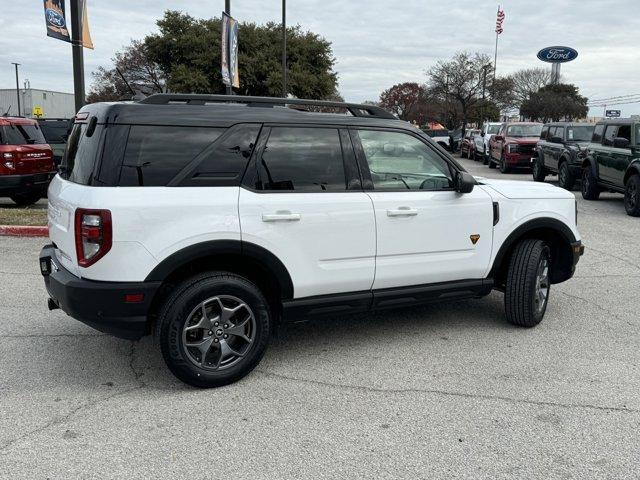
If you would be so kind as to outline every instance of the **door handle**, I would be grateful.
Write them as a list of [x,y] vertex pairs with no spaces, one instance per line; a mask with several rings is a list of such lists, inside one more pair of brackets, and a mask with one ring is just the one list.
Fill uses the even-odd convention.
[[391,209],[387,210],[387,216],[391,217],[404,216],[415,216],[418,214],[418,210],[410,207],[402,206],[403,207],[398,207],[398,209]]
[[274,214],[262,214],[262,221],[265,222],[290,221],[298,221],[301,219],[301,215],[297,213],[292,213],[289,211],[278,211]]

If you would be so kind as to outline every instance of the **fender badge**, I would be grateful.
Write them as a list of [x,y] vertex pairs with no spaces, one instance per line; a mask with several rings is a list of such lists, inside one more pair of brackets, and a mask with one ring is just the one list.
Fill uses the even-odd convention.
[[478,241],[480,239],[480,235],[478,234],[472,234],[471,236],[470,234],[470,239],[473,245],[475,245]]

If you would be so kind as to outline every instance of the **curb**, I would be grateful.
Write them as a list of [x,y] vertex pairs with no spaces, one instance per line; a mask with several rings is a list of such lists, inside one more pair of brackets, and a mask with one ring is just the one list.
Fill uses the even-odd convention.
[[28,226],[6,225],[0,225],[0,236],[30,237],[48,237],[48,227],[44,226]]

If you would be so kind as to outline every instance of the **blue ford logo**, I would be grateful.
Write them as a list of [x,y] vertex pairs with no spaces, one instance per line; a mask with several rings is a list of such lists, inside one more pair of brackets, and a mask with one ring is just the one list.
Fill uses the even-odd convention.
[[537,54],[537,58],[545,62],[554,63],[563,63],[571,61],[577,58],[578,52],[574,49],[569,47],[559,46],[554,46],[541,49]]
[[48,23],[54,26],[59,27],[65,27],[65,19],[63,15],[56,11],[51,9],[46,9],[46,18]]

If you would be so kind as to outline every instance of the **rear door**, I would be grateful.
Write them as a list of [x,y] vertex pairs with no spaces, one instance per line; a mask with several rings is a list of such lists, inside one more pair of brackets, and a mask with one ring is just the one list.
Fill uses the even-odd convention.
[[491,255],[493,228],[493,209],[491,197],[479,187],[467,194],[460,194],[453,189],[453,170],[444,157],[417,135],[405,131],[358,128],[351,130],[368,194],[374,204],[377,230],[377,250],[374,289],[389,288],[458,280],[483,278]]
[[616,178],[616,167],[615,150],[613,146],[613,140],[617,135],[618,129],[618,125],[607,125],[604,132],[602,145],[599,149],[598,157],[599,169],[599,175],[602,180],[610,183],[614,183]]
[[240,191],[239,206],[242,241],[261,246],[274,254],[282,261],[292,278],[295,298],[370,290],[373,282],[375,265],[375,219],[371,200],[362,190],[352,147],[349,142],[347,131],[333,126],[266,125],[263,129]]

